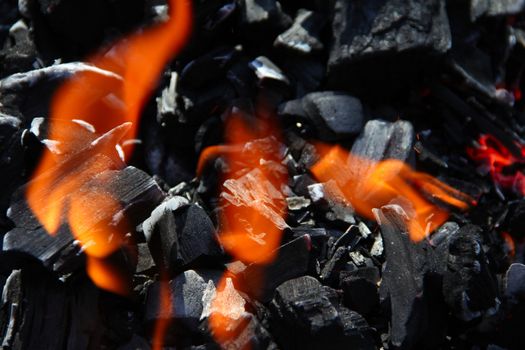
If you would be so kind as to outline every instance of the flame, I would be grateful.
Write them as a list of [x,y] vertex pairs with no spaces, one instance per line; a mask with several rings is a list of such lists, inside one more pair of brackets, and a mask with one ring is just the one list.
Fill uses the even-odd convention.
[[516,249],[516,245],[514,240],[512,236],[507,232],[501,232],[501,236],[504,241],[509,253],[509,254],[512,259],[515,255]]
[[168,279],[165,272],[162,272],[160,278],[160,289],[159,297],[160,301],[159,306],[161,312],[164,313],[159,313],[159,317],[156,321],[154,328],[152,340],[152,350],[160,350],[163,348],[164,340],[166,334],[170,323],[169,317],[163,317],[162,315],[167,312],[169,314],[172,309],[172,299]]
[[[223,180],[220,201],[221,206],[219,239],[225,250],[235,258],[247,264],[266,265],[276,259],[277,249],[281,243],[282,233],[285,223],[286,205],[279,188],[288,182],[288,172],[273,171],[268,165],[274,162],[280,164],[278,145],[280,144],[278,128],[267,118],[259,118],[251,124],[243,117],[234,112],[229,117],[226,123],[225,133],[226,145],[211,146],[203,151],[199,160],[197,170],[198,176],[202,174],[205,165],[218,156],[224,156],[229,168],[228,177]],[[224,347],[234,335],[231,328],[236,319],[230,319],[233,295],[231,281],[235,279],[234,275],[227,272],[218,283],[217,292],[212,302],[209,324],[215,340]],[[239,318],[245,304],[237,297],[235,305]],[[248,178],[246,187],[239,186],[235,183],[241,177]],[[260,142],[262,138],[269,142]],[[238,206],[232,203],[239,201]]]
[[495,184],[502,188],[514,190],[517,194],[525,195],[525,175],[521,170],[507,171],[511,167],[520,163],[524,163],[525,150],[525,146],[520,146],[522,155],[521,157],[515,157],[496,137],[488,135],[481,135],[478,142],[479,148],[467,147],[467,153],[471,159],[482,164],[487,167]]
[[[279,200],[273,192],[287,182],[287,173],[272,172],[264,163],[269,161],[280,162],[276,151],[270,153],[259,144],[249,142],[271,135],[278,135],[277,129],[267,121],[259,121],[254,127],[250,127],[241,117],[232,115],[226,124],[226,137],[229,147],[225,152],[224,145],[222,150],[230,169],[230,173],[234,176],[239,173],[246,172],[246,168],[251,169],[259,182],[254,181],[250,187],[246,189],[247,194],[253,201],[248,205],[233,205],[228,201],[229,191],[228,185],[233,178],[226,179],[223,183],[223,191],[220,204],[223,208],[221,215],[221,230],[219,236],[221,243],[232,256],[246,263],[258,263],[263,264],[274,260],[277,248],[281,240],[282,228],[275,225],[264,214],[263,207],[271,207],[274,213],[279,213],[283,218],[286,207],[284,200]],[[217,153],[222,148],[218,146],[202,153],[206,156]],[[243,146],[252,145],[249,151],[239,151]],[[201,159],[200,164],[206,162]]]
[[312,167],[311,171],[317,179],[324,182],[334,179],[341,189],[347,199],[359,214],[369,219],[374,219],[372,209],[380,207],[400,198],[404,198],[409,201],[412,206],[408,226],[409,235],[413,241],[419,241],[423,239],[440,225],[445,222],[448,217],[448,211],[430,202],[423,194],[424,193],[443,203],[464,210],[468,208],[469,204],[476,204],[473,200],[459,191],[425,173],[415,171],[401,161],[393,159],[375,162],[351,154],[339,146],[330,146],[319,145],[318,149],[322,155],[321,159]]
[[[127,294],[126,278],[107,261],[108,257],[121,247],[124,237],[123,232],[104,225],[90,228],[89,224],[99,211],[118,213],[121,204],[107,193],[82,190],[84,184],[108,170],[122,168],[125,164],[116,157],[115,146],[127,130],[129,137],[134,137],[141,109],[155,86],[158,77],[171,57],[181,50],[190,34],[192,19],[189,0],[170,0],[169,20],[124,38],[103,52],[88,59],[89,63],[98,68],[77,74],[63,84],[53,97],[50,113],[48,138],[60,145],[61,158],[49,151],[45,151],[26,192],[27,201],[35,216],[50,234],[54,235],[67,218],[72,233],[79,242],[87,256],[87,272],[97,286],[121,294]],[[99,132],[111,131],[81,149],[75,140],[76,134],[64,132],[62,120],[80,119],[92,125]]]

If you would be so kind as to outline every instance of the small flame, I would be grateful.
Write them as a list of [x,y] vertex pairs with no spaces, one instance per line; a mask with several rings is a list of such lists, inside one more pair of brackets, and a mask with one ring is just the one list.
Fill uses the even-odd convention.
[[[222,208],[220,220],[219,240],[229,254],[245,263],[265,265],[276,259],[277,249],[281,243],[282,231],[285,226],[286,205],[279,188],[288,182],[288,172],[273,171],[268,165],[272,163],[280,163],[278,145],[280,145],[278,128],[267,119],[260,118],[250,125],[242,116],[232,113],[227,121],[225,131],[227,144],[209,147],[203,151],[199,160],[197,173],[201,174],[205,165],[212,159],[222,155],[226,160],[229,168],[229,178],[223,179],[220,202]],[[225,344],[233,337],[231,326],[235,319],[230,319],[233,295],[236,294],[232,292],[234,275],[226,273],[217,285],[217,293],[213,300],[209,320],[213,336],[219,344]],[[237,294],[236,314],[241,314],[245,305]],[[235,182],[241,177],[247,178],[246,186],[240,185]],[[270,142],[259,142],[263,139]],[[239,200],[238,205],[232,204]]]
[[[170,0],[169,20],[123,39],[104,52],[88,59],[97,69],[79,73],[63,84],[56,93],[52,102],[48,139],[53,140],[67,159],[57,164],[57,157],[50,150],[45,151],[26,192],[28,204],[39,221],[51,235],[55,234],[66,218],[73,234],[80,243],[87,256],[87,272],[98,287],[122,294],[126,294],[127,287],[123,284],[125,279],[104,259],[116,251],[122,245],[124,236],[121,231],[107,227],[89,227],[88,225],[100,210],[117,213],[121,205],[106,192],[80,191],[82,185],[108,170],[122,168],[123,164],[115,155],[115,145],[127,131],[130,138],[134,137],[140,112],[164,67],[171,57],[181,50],[190,33],[192,20],[189,0]],[[92,125],[99,132],[112,131],[80,149],[77,142],[73,142],[77,134],[64,132],[60,119],[73,121],[79,119]],[[88,148],[96,148],[97,152],[88,152]]]
[[172,308],[172,298],[169,285],[168,279],[165,272],[162,272],[160,277],[159,310],[161,311],[154,327],[152,341],[152,350],[162,350],[164,343],[164,339],[169,327],[170,321],[169,317],[163,317],[164,314],[171,312]]
[[[278,135],[277,129],[268,122],[259,121],[254,127],[250,127],[245,120],[232,114],[226,125],[226,138],[231,150],[239,150],[246,146],[251,145],[249,152],[237,151],[228,151],[223,153],[230,168],[230,172],[233,176],[246,171],[247,165],[257,176],[253,178],[261,182],[253,182],[251,187],[246,189],[247,194],[253,201],[248,205],[233,205],[228,201],[229,191],[228,185],[232,179],[225,179],[221,203],[223,207],[219,239],[227,251],[236,258],[246,263],[267,263],[275,258],[275,251],[281,242],[282,227],[275,226],[264,214],[263,208],[268,207],[272,208],[274,213],[279,213],[283,218],[286,209],[285,202],[276,198],[275,191],[287,182],[287,173],[273,172],[265,166],[265,162],[279,162],[277,151],[271,154],[259,144],[249,142],[271,135]],[[203,153],[206,155],[213,154],[214,150]]]
[[479,147],[475,148],[471,147],[467,148],[467,153],[470,158],[486,167],[490,173],[495,184],[505,189],[511,189],[521,195],[525,195],[525,175],[522,170],[517,169],[513,170],[511,168],[519,164],[524,164],[525,160],[525,146],[521,146],[522,157],[518,157],[514,156],[498,139],[491,135],[487,134],[479,136]]
[[516,249],[516,245],[514,240],[512,236],[507,232],[503,232],[502,231],[501,236],[503,239],[508,250],[510,256],[512,259],[515,255]]
[[[415,171],[401,161],[393,159],[375,162],[350,154],[339,146],[328,147],[321,144],[318,148],[322,155],[321,159],[312,167],[311,171],[317,179],[324,182],[334,179],[339,186],[348,200],[359,214],[369,219],[374,219],[372,209],[377,208],[403,198],[410,202],[412,211],[408,229],[412,241],[420,241],[448,219],[448,211],[430,202],[422,193],[429,195],[443,203],[465,210],[471,204],[476,204],[473,200],[464,194],[431,176],[425,173]],[[364,174],[355,169],[367,169]]]

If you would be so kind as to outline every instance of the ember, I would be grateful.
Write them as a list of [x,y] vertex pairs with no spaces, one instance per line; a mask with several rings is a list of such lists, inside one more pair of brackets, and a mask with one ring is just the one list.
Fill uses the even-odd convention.
[[520,195],[525,195],[525,175],[522,170],[525,165],[525,146],[521,147],[522,156],[518,157],[514,155],[495,137],[487,134],[488,135],[482,135],[478,141],[479,147],[467,147],[467,154],[489,172],[495,184],[498,188],[511,190]]

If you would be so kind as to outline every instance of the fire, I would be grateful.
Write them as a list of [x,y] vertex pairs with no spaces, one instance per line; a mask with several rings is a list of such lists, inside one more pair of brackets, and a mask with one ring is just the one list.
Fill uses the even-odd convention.
[[[476,204],[471,198],[426,173],[417,172],[401,161],[393,159],[375,162],[352,155],[339,146],[330,147],[322,145],[318,147],[322,155],[321,159],[312,167],[311,171],[317,179],[324,182],[334,179],[341,189],[347,199],[359,214],[369,219],[374,219],[372,209],[380,207],[394,201],[409,202],[412,208],[405,208],[410,218],[408,225],[409,234],[413,241],[419,241],[425,238],[448,218],[448,211],[432,202],[435,201],[464,210],[468,208],[469,204]],[[432,197],[433,201],[429,201],[428,196]]]
[[[189,0],[170,0],[169,20],[153,27],[133,34],[100,53],[89,58],[88,62],[100,69],[78,74],[63,84],[56,93],[51,104],[48,139],[52,140],[60,146],[60,156],[55,155],[49,150],[45,151],[26,192],[27,202],[38,220],[50,234],[54,235],[67,219],[71,231],[82,247],[87,256],[87,271],[93,282],[101,288],[122,294],[127,294],[126,278],[106,260],[122,246],[125,232],[110,228],[107,224],[92,228],[88,224],[100,209],[116,213],[121,205],[105,191],[94,192],[79,190],[84,183],[100,176],[104,171],[121,168],[125,165],[116,155],[115,145],[126,133],[132,139],[136,133],[136,128],[141,109],[155,85],[158,77],[171,57],[181,50],[190,33],[192,20]],[[92,125],[98,133],[113,129],[106,135],[78,149],[78,142],[73,142],[76,135],[65,132],[59,119],[72,120],[80,119]],[[112,142],[104,142],[109,138]]]
[[519,169],[511,169],[514,167],[525,162],[525,146],[521,146],[522,157],[515,157],[496,137],[488,135],[481,135],[479,141],[479,147],[475,148],[471,147],[467,148],[467,153],[473,160],[482,164],[489,172],[495,184],[505,189],[511,189],[518,194],[525,195],[525,175],[523,171]]
[[[283,228],[286,226],[285,222],[286,206],[280,190],[281,186],[287,183],[288,173],[277,171],[269,165],[273,163],[280,164],[278,130],[269,120],[261,118],[248,125],[248,120],[233,112],[227,121],[225,131],[226,145],[212,146],[202,152],[198,165],[198,175],[202,173],[204,166],[212,159],[222,155],[226,160],[229,168],[228,177],[222,181],[220,204],[222,208],[220,219],[219,240],[229,254],[247,264],[255,263],[265,265],[275,260],[277,249],[281,242]],[[240,299],[234,297],[232,282],[235,278],[233,274],[226,273],[217,285],[217,292],[211,307],[212,311],[209,318],[212,333],[219,344],[225,344],[233,336],[231,327],[236,320],[230,318],[234,306],[239,318],[245,305]],[[244,186],[236,182],[241,177],[247,179]]]
[[[224,180],[221,201],[222,210],[221,217],[221,228],[219,236],[221,243],[232,256],[246,263],[266,263],[274,259],[275,251],[280,242],[283,224],[274,225],[265,213],[264,208],[271,208],[273,213],[278,213],[284,218],[286,206],[284,200],[279,200],[280,186],[287,183],[287,174],[273,171],[266,164],[273,162],[279,163],[278,150],[268,148],[276,147],[279,143],[277,139],[270,139],[269,144],[251,142],[272,135],[278,135],[277,129],[267,121],[260,121],[252,127],[240,116],[232,115],[226,125],[226,145],[213,146],[203,151],[199,162],[198,173],[202,172],[204,165],[211,157],[222,155],[226,158],[232,177]],[[235,196],[232,180],[240,174],[247,176],[251,180],[251,187],[243,189],[245,195],[251,200],[247,205],[232,205],[233,200],[228,200]],[[245,169],[252,169],[248,173]]]

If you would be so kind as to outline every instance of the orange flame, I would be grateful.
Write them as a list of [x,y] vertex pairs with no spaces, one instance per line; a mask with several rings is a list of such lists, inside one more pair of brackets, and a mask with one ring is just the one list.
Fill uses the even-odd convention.
[[[169,20],[125,38],[103,52],[92,57],[87,61],[97,68],[79,73],[63,84],[55,94],[51,107],[48,138],[59,144],[62,157],[57,157],[49,150],[45,151],[26,192],[27,202],[38,220],[51,235],[55,234],[66,218],[73,234],[80,243],[87,256],[87,272],[97,286],[121,294],[126,294],[125,278],[104,260],[122,246],[124,233],[108,227],[89,227],[90,223],[100,210],[116,213],[121,205],[106,192],[82,191],[82,185],[107,170],[122,168],[125,164],[116,157],[115,146],[127,130],[130,137],[134,137],[141,109],[155,85],[158,77],[171,57],[181,50],[190,34],[192,20],[189,0],[170,0]],[[65,132],[60,119],[71,120],[80,119],[93,125],[98,132],[105,132],[112,129],[111,143],[102,137],[78,150],[78,142],[73,142],[77,134]]]
[[[381,207],[396,199],[403,198],[407,199],[412,205],[412,211],[408,229],[412,240],[419,241],[425,238],[448,218],[448,211],[430,202],[422,193],[429,195],[443,203],[465,210],[471,204],[475,204],[474,200],[457,190],[425,173],[417,172],[401,161],[393,159],[375,162],[352,155],[339,146],[329,147],[320,145],[319,150],[325,155],[310,169],[318,180],[325,182],[334,179],[341,189],[348,200],[359,214],[369,219],[374,219],[372,209]],[[365,175],[361,174],[357,169],[365,169]]]
[[160,350],[163,348],[164,340],[166,334],[170,323],[170,318],[161,316],[166,312],[170,312],[172,309],[172,297],[170,291],[169,283],[167,277],[165,273],[161,273],[160,280],[160,289],[159,297],[160,301],[159,306],[160,311],[163,311],[164,313],[159,313],[159,318],[158,318],[154,327],[152,341],[152,350]]
[[[220,202],[222,208],[220,220],[219,240],[229,254],[247,264],[253,263],[263,265],[270,263],[275,259],[282,235],[282,231],[285,226],[286,205],[279,188],[287,182],[288,176],[286,171],[276,171],[269,164],[280,164],[279,151],[278,128],[267,119],[259,119],[251,125],[241,116],[232,113],[226,123],[226,145],[212,146],[203,151],[199,160],[197,172],[200,175],[209,160],[221,155],[226,159],[229,169],[229,178],[223,179]],[[232,304],[232,293],[228,287],[235,275],[226,273],[217,285],[217,293],[212,302],[212,312],[209,318],[212,334],[218,343],[224,345],[233,337],[231,326],[235,319],[230,319]],[[243,310],[244,304],[239,301],[234,303],[238,315]]]
[[[280,244],[282,228],[274,225],[265,213],[265,207],[284,218],[285,208],[284,198],[279,198],[281,185],[287,182],[287,173],[273,172],[265,166],[266,162],[280,162],[276,149],[271,154],[268,149],[263,149],[262,145],[250,142],[269,135],[279,135],[275,127],[261,121],[252,128],[239,117],[233,115],[228,121],[226,127],[227,143],[234,149],[244,147],[243,151],[231,151],[224,153],[230,168],[230,173],[234,176],[248,168],[253,170],[248,174],[244,174],[251,180],[250,186],[242,189],[247,197],[241,205],[232,205],[229,199],[232,189],[229,185],[233,179],[225,179],[221,201],[223,207],[219,239],[227,251],[236,258],[246,263],[266,263],[272,261],[275,257],[275,250]],[[247,145],[251,145],[250,150],[245,149]]]
[[479,142],[479,148],[467,147],[467,154],[474,160],[487,166],[492,178],[495,183],[503,188],[512,189],[519,194],[525,195],[525,175],[522,171],[518,170],[508,173],[504,170],[516,164],[524,163],[525,159],[525,146],[520,146],[522,155],[521,157],[515,157],[498,139],[491,135],[481,135]]

